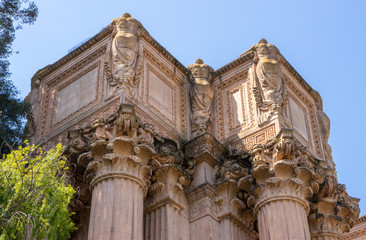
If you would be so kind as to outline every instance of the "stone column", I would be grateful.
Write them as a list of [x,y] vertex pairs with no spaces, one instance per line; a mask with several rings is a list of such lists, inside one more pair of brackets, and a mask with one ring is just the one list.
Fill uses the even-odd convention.
[[158,153],[153,157],[155,169],[151,178],[152,184],[148,191],[148,195],[145,202],[145,240],[173,240],[177,239],[184,240],[189,240],[188,204],[183,190],[188,187],[190,183],[190,176],[185,170],[184,160],[180,151],[178,150],[177,145],[173,140],[167,139],[163,139],[155,145]]
[[192,182],[187,194],[187,199],[189,204],[190,238],[192,240],[212,239],[210,240],[220,239],[219,225],[219,221],[217,217],[217,208],[214,202],[217,192],[214,186],[215,180],[214,168],[219,164],[219,160],[226,149],[213,137],[209,134],[205,133],[187,143],[185,147],[186,158],[194,162],[194,170],[192,176]]
[[241,178],[238,182],[238,187],[249,194],[248,205],[253,207],[254,214],[257,216],[259,235],[259,239],[263,240],[298,239],[310,240],[310,233],[307,218],[309,211],[309,204],[308,200],[312,197],[313,193],[318,190],[319,185],[323,180],[317,170],[318,164],[317,160],[311,159],[310,154],[303,148],[297,146],[293,138],[291,129],[282,129],[280,133],[275,139],[263,146],[258,146],[253,149],[252,153],[252,167],[251,171],[252,179],[248,176]]
[[88,236],[88,240],[117,239],[143,240],[143,202],[150,184],[151,168],[149,161],[155,153],[153,142],[152,132],[148,125],[143,126],[135,115],[133,105],[121,104],[117,113],[112,115],[105,121],[102,119],[96,120],[88,134],[90,141],[89,152],[84,153],[79,156],[77,161],[78,165],[86,168],[84,175],[86,182],[90,184],[92,195]]
[[244,157],[241,155],[230,155],[223,158],[216,174],[216,180],[217,196],[214,200],[217,207],[218,212],[217,214],[220,226],[220,240],[243,240],[258,239],[258,235],[254,228],[254,223],[255,219],[252,210],[246,206],[244,193],[237,188],[237,179],[247,176],[250,166],[248,155]]

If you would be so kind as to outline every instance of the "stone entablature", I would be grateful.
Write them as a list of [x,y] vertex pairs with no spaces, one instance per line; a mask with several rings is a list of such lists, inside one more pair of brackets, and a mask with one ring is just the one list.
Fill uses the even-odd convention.
[[77,214],[73,217],[79,228],[73,239],[147,239],[328,239],[344,239],[343,233],[348,232],[359,215],[358,200],[347,195],[344,185],[338,184],[335,168],[328,143],[330,121],[322,109],[322,101],[318,93],[307,84],[273,45],[262,39],[237,59],[216,71],[200,59],[186,68],[151,37],[142,24],[126,13],[91,39],[57,62],[37,72],[32,79],[32,90],[28,97],[33,111],[28,117],[33,141],[39,143],[47,141],[62,142],[68,145],[66,152],[75,167],[72,171],[78,193],[71,206]]

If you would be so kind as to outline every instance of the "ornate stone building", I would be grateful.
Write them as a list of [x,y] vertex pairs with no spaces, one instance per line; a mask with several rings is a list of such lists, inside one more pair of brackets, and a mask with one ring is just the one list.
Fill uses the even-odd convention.
[[344,185],[338,183],[328,139],[330,122],[323,110],[321,97],[304,80],[273,45],[263,39],[233,61],[215,71],[200,59],[186,68],[155,40],[140,23],[128,14],[124,14],[91,39],[58,61],[38,71],[32,79],[32,90],[27,99],[33,104],[28,123],[32,130],[32,139],[34,143],[61,142],[67,145],[66,153],[71,159],[73,183],[78,192],[71,206],[78,229],[71,239],[180,239],[185,240],[222,239],[281,239],[345,239],[344,233],[349,232],[359,215],[358,199],[349,196]]

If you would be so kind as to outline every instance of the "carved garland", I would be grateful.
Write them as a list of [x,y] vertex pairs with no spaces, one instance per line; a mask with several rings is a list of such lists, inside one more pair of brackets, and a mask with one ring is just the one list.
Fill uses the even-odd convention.
[[168,78],[173,80],[178,86],[180,91],[179,102],[179,109],[180,113],[181,127],[180,131],[182,135],[187,135],[187,117],[188,119],[187,112],[187,106],[188,106],[186,94],[186,83],[184,82],[172,71],[152,54],[151,52],[144,48],[143,51],[143,56],[150,61],[151,64],[156,67],[165,74]]
[[[106,51],[106,46],[104,45],[77,63],[76,64],[57,75],[45,85],[46,90],[42,98],[42,106],[43,110],[41,115],[39,137],[43,137],[45,135],[46,131],[46,124],[50,106],[51,96],[54,97],[52,93],[54,91],[53,88],[64,79],[68,78],[70,76],[76,72],[82,69],[87,65],[97,58],[104,54]],[[54,108],[52,108],[51,111],[54,111]]]

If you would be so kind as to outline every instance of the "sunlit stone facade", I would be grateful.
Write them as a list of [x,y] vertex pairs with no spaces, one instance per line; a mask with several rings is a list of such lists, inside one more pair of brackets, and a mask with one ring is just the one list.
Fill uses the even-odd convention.
[[[275,46],[262,39],[232,62],[215,70],[200,59],[186,67],[161,46],[140,23],[128,14],[124,14],[91,39],[58,61],[38,71],[32,79],[32,90],[27,99],[32,103],[32,114],[28,115],[33,143],[61,142],[67,145],[66,154],[73,164],[72,175],[77,193],[71,205],[77,230],[71,239],[147,239],[151,240],[170,239],[194,240],[213,239],[262,239],[342,239],[358,219],[359,212],[358,199],[349,196],[344,185],[338,183],[328,139],[330,123],[322,108],[321,96],[306,83]],[[349,240],[362,235],[349,233]]]

